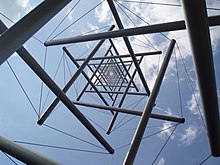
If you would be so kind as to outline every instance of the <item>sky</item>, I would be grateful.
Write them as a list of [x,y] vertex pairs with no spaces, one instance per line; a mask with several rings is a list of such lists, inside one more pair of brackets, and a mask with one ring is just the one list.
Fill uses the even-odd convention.
[[[116,151],[113,155],[109,154],[101,145],[63,104],[61,103],[41,127],[37,123],[38,119],[56,97],[28,66],[21,59],[15,52],[9,59],[0,66],[1,79],[0,84],[0,101],[1,105],[0,114],[1,135],[24,146],[42,154],[62,164],[108,164],[112,165],[122,164],[140,118],[132,115],[119,114],[112,132],[107,136],[105,132],[112,117],[111,113],[91,108],[77,106],[80,110]],[[173,133],[175,123],[150,119],[136,157],[134,164],[153,164],[157,165],[174,164],[199,164],[209,156],[210,152],[201,103],[187,32],[184,30],[180,31],[129,37],[134,53],[149,52],[158,50],[162,51],[162,55],[149,56],[145,57],[140,65],[150,89],[152,89],[160,67],[171,39],[175,39],[177,43],[172,55],[166,74],[156,101],[156,105],[153,109],[153,113],[180,116],[186,119],[185,124],[179,124]],[[116,24],[106,1],[95,0],[91,1],[82,0],[71,2],[60,12],[23,45],[47,73],[55,82],[62,89],[76,71],[75,67],[63,52],[62,47],[66,46],[75,58],[87,57],[97,43],[96,41],[65,45],[46,47],[42,44],[48,40],[58,39],[91,33],[91,34],[106,31],[112,24]],[[181,7],[144,3],[124,2],[117,0],[115,4],[125,28],[182,20],[185,18]],[[0,0],[0,19],[9,27],[43,1],[36,0]],[[219,89],[220,85],[220,54],[219,50],[220,28],[216,26],[210,28],[217,89],[219,103],[220,99]],[[146,105],[148,99],[145,97],[128,95],[122,107],[142,111]],[[66,94],[71,100],[75,100],[87,82],[81,74]],[[112,39],[120,54],[129,54],[121,38]],[[0,156],[0,164],[23,164],[19,161],[10,157],[12,161],[1,151]],[[84,94],[81,100],[92,103],[103,104],[97,95]],[[95,56],[102,56],[109,47],[109,42],[106,40]],[[206,0],[208,8],[220,8],[220,2],[216,0]],[[210,157],[204,164],[220,164],[220,158]],[[178,0],[159,0],[152,2],[175,4],[182,4]],[[141,92],[145,91],[138,75],[135,75],[135,81]],[[219,15],[219,10],[208,10],[208,16]],[[168,138],[170,139],[157,158],[157,156]],[[56,146],[57,148],[39,146],[34,144],[43,144],[49,146]],[[91,76],[89,69],[85,68],[86,73]],[[20,87],[17,78],[25,91]],[[135,70],[133,65],[131,71]]]

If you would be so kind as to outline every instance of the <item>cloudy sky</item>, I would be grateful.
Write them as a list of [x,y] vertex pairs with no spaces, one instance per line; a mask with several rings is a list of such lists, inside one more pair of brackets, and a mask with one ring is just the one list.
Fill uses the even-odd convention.
[[[105,132],[112,117],[110,113],[91,108],[77,106],[80,110],[111,145],[115,150],[115,155],[110,155],[76,118],[72,115],[64,105],[60,103],[42,127],[36,124],[37,120],[43,113],[55,98],[55,96],[27,65],[23,61],[15,52],[7,61],[0,66],[0,73],[1,77],[0,86],[1,91],[0,95],[1,105],[0,113],[1,135],[43,154],[63,164],[122,164],[140,117],[120,114],[110,135],[106,135]],[[176,123],[150,119],[135,160],[135,164],[153,164],[157,165],[172,164],[199,164],[209,156],[210,152],[198,87],[193,64],[191,51],[188,40],[187,32],[183,30],[174,32],[129,37],[134,53],[149,52],[159,50],[163,52],[160,56],[148,56],[144,58],[140,66],[148,84],[151,90],[171,39],[175,39],[177,43],[172,55],[170,63],[153,111],[155,113],[179,116],[185,118],[186,122],[175,127]],[[75,36],[87,33],[94,33],[106,31],[111,24],[116,24],[107,2],[98,0],[78,0],[70,3],[45,26],[24,44],[24,46],[57,84],[62,89],[77,69],[66,56],[62,49],[63,45],[59,46],[46,47],[42,44],[48,40]],[[123,1],[117,0],[115,4],[121,19],[125,28],[149,25],[180,20],[184,20],[184,14],[180,6],[181,2],[177,0],[139,1]],[[35,0],[1,0],[0,7],[0,19],[9,27],[43,1]],[[210,28],[217,87],[219,94],[220,82],[220,59],[219,50],[220,28],[216,26]],[[97,43],[97,41],[88,42],[69,45],[65,45],[75,58],[87,57]],[[138,96],[127,96],[122,107],[142,111],[147,103],[147,98]],[[71,100],[75,100],[87,82],[81,74],[67,94]],[[122,38],[112,39],[120,54],[129,54]],[[97,95],[84,94],[81,101],[103,104]],[[1,164],[20,164],[16,159],[11,160],[2,152],[0,158]],[[207,0],[207,7],[212,8],[220,8],[220,2],[216,0]],[[109,47],[109,42],[105,41],[96,56],[102,56]],[[203,164],[220,164],[220,158],[211,157]],[[137,74],[135,81],[141,92],[146,92]],[[219,10],[208,10],[208,15],[220,15]],[[169,141],[160,153],[160,150],[169,138]],[[157,4],[139,2],[159,2]],[[86,74],[91,75],[87,67]],[[48,145],[43,147],[38,144]],[[131,71],[135,70],[132,65]],[[165,4],[176,4],[174,5],[163,5]],[[59,148],[52,148],[54,145]]]

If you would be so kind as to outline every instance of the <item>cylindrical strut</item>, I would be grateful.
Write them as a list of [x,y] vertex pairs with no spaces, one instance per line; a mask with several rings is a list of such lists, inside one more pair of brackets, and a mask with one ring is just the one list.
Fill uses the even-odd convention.
[[0,150],[21,161],[26,164],[35,165],[60,165],[60,164],[53,161],[43,156],[28,149],[21,146],[22,145],[16,144],[16,143],[9,140],[1,136],[0,137]]
[[44,1],[25,16],[21,19],[9,29],[3,33],[0,37],[0,65],[6,60],[16,51],[31,37],[42,27],[54,16],[64,7],[72,0],[61,0],[63,1],[57,0],[46,0],[48,1]]
[[[98,40],[103,39],[107,39],[121,37],[139,35],[146,34],[150,34],[164,32],[174,31],[181,30],[185,30],[186,28],[185,23],[182,19],[182,21],[170,22],[160,24],[150,25],[139,27],[125,29],[121,29],[110,32],[102,32],[94,34],[90,34],[86,35],[73,37],[61,39],[53,40],[44,42],[45,46],[50,46],[57,45],[74,43],[90,41]],[[219,26],[220,24],[220,16],[210,16],[208,22],[209,20],[209,26]]]
[[[128,38],[129,37],[123,37],[123,39],[132,59],[141,81],[145,89],[148,94],[149,95],[150,95],[150,91],[144,76],[138,63],[132,47]],[[119,28],[120,29],[124,29],[124,28],[119,16],[114,4],[112,0],[107,0],[108,3],[114,17],[117,24]]]
[[158,93],[164,76],[170,59],[176,41],[172,39],[168,49],[168,50],[163,62],[157,78],[154,85],[147,104],[144,110],[140,120],[136,131],[131,143],[131,145],[129,149],[123,164],[125,165],[129,165],[133,164],[134,160],[140,144],[149,119],[151,113]]
[[[133,115],[141,116],[142,114],[142,112],[133,110],[131,109],[127,109],[111,106],[107,106],[91,103],[84,102],[80,101],[72,101],[73,104],[87,107],[91,107],[104,110],[105,111],[112,111],[124,113],[128,114]],[[161,120],[165,120],[173,122],[184,123],[185,121],[185,119],[183,118],[173,116],[169,116],[165,115],[155,114],[151,113],[150,116],[152,118]]]
[[[115,56],[116,55],[112,56],[96,57],[94,57],[90,60],[95,60],[110,59],[125,58],[131,57],[130,56],[129,54],[125,55],[117,55]],[[141,56],[146,56],[155,55],[162,54],[162,52],[160,51],[152,51],[154,52],[139,53],[135,53],[135,55],[136,57]],[[84,58],[78,58],[80,59],[76,59],[76,61],[83,61],[86,59]]]
[[210,37],[208,22],[208,18],[207,16],[205,0],[193,1],[183,0],[183,7],[185,12],[186,22],[188,32],[191,45],[192,52],[194,63],[195,68],[198,81],[200,92],[207,128],[209,140],[212,156],[220,156],[220,126],[219,111],[217,93],[215,75],[214,65],[213,61],[211,44]]

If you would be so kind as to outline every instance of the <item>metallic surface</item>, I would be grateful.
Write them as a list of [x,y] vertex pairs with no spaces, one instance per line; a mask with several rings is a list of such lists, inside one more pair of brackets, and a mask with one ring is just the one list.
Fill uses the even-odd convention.
[[11,27],[0,36],[0,65],[6,60],[16,51],[31,37],[42,27],[54,16],[64,7],[72,0],[61,0],[63,1],[57,0],[46,0],[48,1],[44,1],[30,12]]
[[151,113],[154,105],[155,105],[155,101],[161,85],[162,83],[163,78],[165,74],[169,61],[172,54],[173,49],[175,45],[176,40],[171,40],[171,42],[161,67],[157,78],[153,87],[151,95],[150,94],[148,102],[144,110],[142,115],[135,133],[131,143],[131,145],[128,151],[124,161],[123,164],[125,165],[129,165],[133,164],[136,155],[140,144],[149,119]]
[[185,14],[187,28],[191,45],[192,52],[194,63],[195,68],[198,81],[200,92],[204,113],[204,117],[205,117],[209,140],[212,156],[220,156],[220,125],[219,112],[217,92],[216,85],[214,65],[213,61],[211,44],[209,28],[205,0],[193,1],[183,0],[183,6]]
[[30,150],[26,148],[1,136],[0,137],[0,150],[5,153],[6,153],[15,158],[26,164],[35,165],[62,165],[41,155]]
[[[173,31],[184,30],[186,29],[185,21],[181,20],[183,21],[170,22],[159,24],[152,25],[139,27],[125,29],[121,29],[110,32],[105,32],[94,34],[87,35],[74,37],[67,38],[63,39],[59,39],[45,42],[45,46],[50,46],[64,44],[68,44],[73,43],[90,41],[103,39],[107,39],[121,37],[138,35],[145,34],[151,34],[156,33]],[[219,26],[220,24],[220,16],[212,16],[208,18],[209,24],[209,26]]]

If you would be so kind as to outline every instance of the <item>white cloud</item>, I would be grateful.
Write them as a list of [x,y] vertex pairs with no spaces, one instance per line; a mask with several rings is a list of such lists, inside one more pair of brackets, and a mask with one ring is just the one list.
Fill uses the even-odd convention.
[[[164,139],[170,136],[172,132],[173,128],[170,127],[172,127],[172,123],[170,122],[164,122],[162,128],[161,126],[160,130],[164,130],[156,136],[160,137],[158,138]],[[171,139],[174,139],[175,136],[173,135],[172,134]]]
[[98,21],[101,23],[105,23],[110,21],[112,17],[108,17],[111,15],[111,12],[108,4],[106,0],[105,2],[103,2],[97,9],[96,7],[95,14],[96,18],[98,18]]
[[196,116],[201,117],[200,114],[200,110],[202,115],[203,115],[203,113],[201,107],[201,102],[200,95],[198,87],[198,85],[196,85],[196,90],[195,88],[194,93],[192,93],[190,98],[187,102],[187,106],[185,107],[194,115],[198,115]]
[[162,157],[158,162],[157,165],[164,165],[166,161],[165,158]]
[[25,9],[25,8],[29,8],[30,7],[30,3],[29,0],[16,0],[16,2],[18,5],[19,6],[20,6]]
[[[12,0],[8,0],[6,1],[1,1],[0,10],[3,15],[7,15],[5,16],[11,19],[11,20],[15,22],[17,21],[31,10],[33,7],[30,2],[29,0],[15,0],[17,1]],[[11,22],[7,20],[6,21],[2,20],[5,22],[6,22],[7,26],[11,25]],[[3,17],[2,17],[3,19],[5,18]]]
[[70,22],[72,22],[73,21],[75,17],[74,16],[75,12],[74,14],[75,11],[74,10],[70,12],[69,11],[65,13],[69,15],[67,17]]
[[220,92],[218,88],[217,90],[217,95],[220,100]]
[[211,41],[212,45],[213,55],[216,55],[216,53],[214,52],[219,51],[218,48],[219,42],[220,36],[219,38],[220,34],[220,28],[218,27],[212,27],[210,31]]
[[187,146],[191,145],[193,141],[197,138],[198,134],[198,129],[194,126],[189,126],[188,128],[184,129],[184,132],[179,136],[181,136],[180,139],[181,145]]
[[99,27],[89,23],[87,23],[89,30],[90,28],[92,32],[93,30],[93,33],[97,33],[99,31]]

